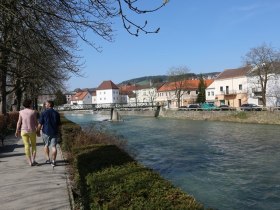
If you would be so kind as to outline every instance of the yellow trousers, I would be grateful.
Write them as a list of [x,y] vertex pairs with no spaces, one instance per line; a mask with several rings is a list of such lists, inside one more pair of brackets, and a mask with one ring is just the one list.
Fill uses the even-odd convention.
[[24,145],[25,149],[25,153],[27,157],[31,157],[30,150],[30,146],[31,144],[32,151],[32,155],[35,151],[36,153],[36,132],[34,132],[28,133],[23,131],[22,130],[21,135]]

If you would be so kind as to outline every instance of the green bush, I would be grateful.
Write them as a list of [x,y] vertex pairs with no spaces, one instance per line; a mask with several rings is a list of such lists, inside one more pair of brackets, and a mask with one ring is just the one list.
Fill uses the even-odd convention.
[[79,183],[79,190],[80,198],[78,202],[86,209],[203,209],[203,205],[199,204],[195,199],[176,188],[170,183],[162,178],[161,178],[159,174],[139,164],[124,151],[113,145],[92,145],[92,146],[80,148],[76,148],[72,151],[76,152],[75,166],[77,169],[75,177],[77,183]]
[[164,209],[204,209],[202,205],[196,202],[194,198],[186,194],[165,180],[161,178],[159,174],[136,163],[132,162],[119,166],[110,167],[98,172],[90,174],[86,177],[87,184],[90,190],[90,209],[147,209],[151,210]]
[[61,124],[62,124],[60,129],[61,135],[61,144],[62,150],[69,152],[71,151],[75,140],[76,140],[76,136],[81,132],[81,127],[78,125],[68,120],[62,115],[61,118]]

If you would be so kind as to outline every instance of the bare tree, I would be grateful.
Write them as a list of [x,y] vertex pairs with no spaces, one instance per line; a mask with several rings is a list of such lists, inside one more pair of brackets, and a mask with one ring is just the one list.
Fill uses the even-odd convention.
[[249,82],[250,81],[254,87],[255,89],[253,90],[260,92],[261,97],[260,99],[265,107],[267,103],[266,97],[267,93],[267,86],[269,81],[275,79],[275,75],[279,74],[280,72],[280,55],[279,51],[266,44],[264,44],[260,46],[255,48],[250,49],[250,51],[246,54],[245,59],[246,64],[252,66],[252,70],[247,74],[250,78]]
[[175,96],[177,100],[177,104],[178,108],[180,107],[181,103],[181,99],[186,90],[185,88],[187,84],[186,85],[187,78],[188,80],[190,76],[189,72],[190,72],[189,68],[185,66],[180,66],[182,67],[172,67],[168,72],[168,79],[169,81],[172,85],[175,90]]
[[[30,1],[20,0],[6,0],[0,2],[0,86],[2,106],[2,113],[6,113],[7,82],[9,78],[13,74],[11,64],[14,64],[15,58],[30,63],[32,72],[39,71],[37,78],[48,77],[43,79],[51,83],[51,78],[61,78],[57,82],[62,82],[62,78],[66,79],[69,73],[80,75],[80,70],[77,65],[77,57],[74,55],[76,38],[79,37],[97,50],[101,49],[94,43],[89,41],[86,35],[88,31],[108,41],[112,41],[113,37],[112,18],[121,18],[124,28],[132,35],[138,36],[141,33],[157,33],[160,29],[151,30],[147,28],[147,21],[142,24],[137,23],[131,19],[132,16],[131,12],[135,14],[143,14],[156,11],[165,5],[168,1],[158,0],[159,5],[154,8],[148,9],[141,9],[140,1],[136,0],[131,1],[123,0],[108,1],[90,0],[81,1],[75,0],[55,0],[51,1],[35,0]],[[38,61],[37,54],[47,59],[52,59],[48,62]],[[49,63],[53,60],[55,65],[44,65]],[[25,78],[15,78],[26,81],[27,75]],[[24,50],[18,50],[24,46]],[[15,86],[19,87],[17,81]],[[35,81],[32,77],[30,81]]]

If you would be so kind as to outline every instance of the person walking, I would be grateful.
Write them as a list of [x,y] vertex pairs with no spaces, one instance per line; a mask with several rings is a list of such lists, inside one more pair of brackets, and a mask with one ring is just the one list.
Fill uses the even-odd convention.
[[[29,165],[32,166],[39,164],[35,161],[36,155],[36,128],[38,123],[37,120],[37,113],[36,111],[32,109],[32,101],[29,99],[25,99],[23,103],[24,109],[19,112],[19,116],[17,124],[15,136],[18,137],[21,135],[24,145],[26,157]],[[31,146],[31,151],[33,152],[30,152],[30,144]]]
[[[53,167],[57,164],[56,163],[57,150],[56,146],[58,142],[59,134],[60,118],[60,114],[52,108],[54,107],[54,101],[46,101],[45,106],[46,110],[42,113],[39,119],[39,123],[37,129],[37,136],[41,135],[40,131],[42,130],[42,138],[45,144],[44,149],[46,159],[46,163],[50,163]],[[49,147],[51,147],[52,152],[50,160],[50,151]]]

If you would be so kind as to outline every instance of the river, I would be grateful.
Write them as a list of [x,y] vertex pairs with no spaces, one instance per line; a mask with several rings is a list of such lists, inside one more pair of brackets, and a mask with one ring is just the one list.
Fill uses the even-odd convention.
[[196,121],[172,119],[147,117],[137,117],[133,116],[123,117],[124,121],[120,122],[115,122],[101,121],[109,117],[100,115],[88,114],[65,114],[67,118],[83,126],[101,126],[106,130],[123,138],[127,141],[127,152],[133,156],[136,160],[160,173],[161,176],[169,180],[176,186],[193,196],[206,207],[210,207],[221,210],[252,210],[280,210],[280,150],[279,137],[280,131],[278,125],[242,124],[236,123],[205,121]]

